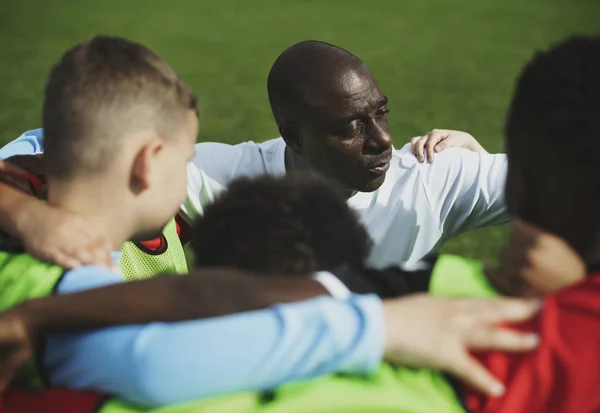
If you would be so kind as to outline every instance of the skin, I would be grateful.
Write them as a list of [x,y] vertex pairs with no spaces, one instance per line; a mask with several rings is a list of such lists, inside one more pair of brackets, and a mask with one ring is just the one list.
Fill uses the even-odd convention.
[[[185,197],[186,164],[193,154],[193,146],[197,133],[197,116],[190,111],[187,121],[179,123],[178,135],[165,139],[151,130],[136,131],[122,139],[127,143],[111,162],[111,167],[96,176],[73,177],[67,181],[49,178],[49,205],[80,215],[93,232],[103,234],[113,247],[118,246],[127,239],[146,238],[160,229],[176,212]],[[373,191],[383,183],[391,154],[391,141],[387,119],[387,101],[369,71],[360,63],[336,58],[339,82],[330,82],[335,93],[309,94],[310,88],[303,89],[306,95],[306,110],[294,112],[300,116],[280,124],[282,134],[292,149],[300,166],[308,160],[310,165],[338,180],[347,190],[349,195],[356,191]],[[503,321],[528,318],[538,310],[538,303],[518,300],[444,300],[433,297],[419,297],[417,301],[405,299],[389,300],[384,303],[383,314],[387,330],[385,350],[388,361],[445,369],[468,381],[490,394],[500,394],[501,386],[467,353],[469,347],[514,350],[529,350],[537,343],[526,335],[515,333],[497,335],[496,324]],[[453,342],[450,351],[439,352],[436,345],[441,342]],[[430,347],[410,346],[418,335]],[[467,323],[468,328],[460,328],[449,322],[453,318]],[[467,303],[477,303],[491,312],[475,311]],[[289,155],[290,166],[294,164],[293,155]],[[306,115],[311,121],[299,122]],[[439,325],[449,326],[442,333]],[[278,291],[273,297],[281,301]],[[132,291],[128,296],[136,295],[138,291]],[[326,76],[320,81],[331,81]],[[97,325],[87,320],[88,326]],[[316,119],[317,110],[321,117]],[[138,286],[132,283],[130,289]]]
[[[392,143],[387,116],[389,111],[386,98],[375,79],[367,67],[351,55],[338,49],[308,44],[287,52],[281,58],[283,63],[274,65],[275,76],[284,76],[288,83],[296,85],[296,98],[276,121],[281,134],[287,145],[286,154],[286,166],[289,170],[310,168],[338,181],[350,197],[357,191],[370,192],[379,188],[385,180],[385,175],[389,167],[392,153]],[[307,53],[311,55],[311,59],[306,58]]]
[[[6,334],[0,337],[0,362],[4,367],[0,376],[0,384],[6,384],[17,367],[27,358],[36,339],[46,334],[153,320],[172,321],[182,319],[209,317],[266,307],[273,304],[305,299],[327,293],[321,285],[307,277],[253,277],[230,269],[214,270],[195,270],[187,277],[163,277],[62,296],[49,297],[22,305],[0,316],[0,326]],[[446,300],[435,297],[423,296],[417,299],[396,299],[384,300],[383,312],[386,328],[385,358],[390,362],[443,369],[465,380],[488,394],[499,395],[503,387],[470,356],[467,349],[471,347],[521,351],[533,348],[536,343],[536,338],[526,334],[498,334],[496,320],[510,321],[518,314],[518,319],[528,318],[538,310],[537,302],[494,300]],[[435,344],[442,341],[454,343],[450,352],[439,353]],[[473,305],[490,309],[495,315],[492,320],[485,311],[473,311]],[[468,329],[453,324],[456,319],[468,322]],[[28,195],[29,201],[44,205]],[[448,326],[443,332],[438,325]]]

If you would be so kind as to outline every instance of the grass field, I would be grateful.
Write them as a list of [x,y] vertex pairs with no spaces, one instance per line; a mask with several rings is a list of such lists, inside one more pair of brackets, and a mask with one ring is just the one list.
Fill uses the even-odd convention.
[[[127,0],[82,1],[68,0],[0,0],[0,33],[3,45],[0,69],[0,143],[8,142],[25,129],[39,127],[43,83],[50,66],[66,48],[81,40],[98,33],[121,35],[144,43],[157,51],[178,71],[200,96],[202,113],[200,140],[233,143],[249,140],[260,141],[277,136],[266,96],[266,75],[277,54],[295,42],[306,39],[323,40],[345,47],[363,59],[374,73],[390,100],[390,121],[396,145],[400,145],[414,135],[436,127],[463,129],[472,133],[491,151],[502,150],[502,124],[515,76],[534,50],[545,47],[569,34],[600,33],[600,0],[382,0],[378,1],[340,0],[237,0],[208,1],[204,0],[157,1]],[[492,260],[505,232],[495,228],[467,234],[449,243],[446,250]]]

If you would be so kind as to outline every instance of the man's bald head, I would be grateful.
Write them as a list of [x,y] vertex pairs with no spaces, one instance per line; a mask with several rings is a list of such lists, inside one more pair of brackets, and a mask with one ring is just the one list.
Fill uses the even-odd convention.
[[287,145],[286,166],[298,161],[341,183],[351,193],[358,191],[373,191],[383,183],[390,162],[392,145],[387,122],[387,100],[370,71],[358,57],[339,47],[319,41],[305,41],[289,47],[275,61],[268,78],[268,91],[271,107],[279,130]]
[[298,110],[315,102],[329,92],[343,88],[344,81],[358,70],[368,71],[360,59],[346,50],[334,45],[319,41],[303,41],[288,48],[278,57],[271,69],[268,79],[268,95],[275,119],[278,124],[290,116],[294,116]]

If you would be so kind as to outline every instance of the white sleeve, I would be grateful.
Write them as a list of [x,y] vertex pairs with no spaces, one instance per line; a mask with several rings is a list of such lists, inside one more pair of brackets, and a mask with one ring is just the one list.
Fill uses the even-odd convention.
[[203,207],[212,202],[217,194],[224,190],[230,180],[234,178],[239,164],[242,158],[243,150],[239,145],[230,145],[218,143],[200,143],[195,145],[195,154],[193,160],[188,165],[187,199],[180,209],[180,213],[185,220],[190,223],[198,216],[203,214]]
[[483,152],[473,152],[457,148],[452,148],[436,155],[433,164],[421,164],[421,177],[432,213],[445,237],[452,237],[469,230],[485,226],[505,224],[509,221],[504,200],[504,188],[507,170],[507,159],[505,154],[490,154]]

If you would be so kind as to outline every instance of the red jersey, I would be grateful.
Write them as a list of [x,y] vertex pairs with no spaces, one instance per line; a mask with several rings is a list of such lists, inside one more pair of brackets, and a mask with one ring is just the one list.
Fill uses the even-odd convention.
[[95,413],[106,399],[105,397],[92,392],[76,391],[61,389],[51,389],[27,390],[14,387],[9,387],[7,391],[0,396],[0,413]]
[[581,283],[545,298],[543,309],[536,318],[514,327],[518,330],[538,332],[541,338],[540,346],[533,352],[521,354],[493,352],[477,356],[490,371],[505,383],[507,390],[501,398],[485,398],[471,391],[465,397],[465,404],[471,413],[600,413],[600,273],[596,273]]

